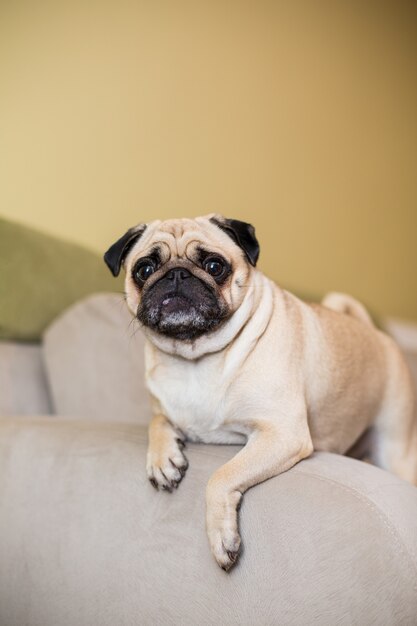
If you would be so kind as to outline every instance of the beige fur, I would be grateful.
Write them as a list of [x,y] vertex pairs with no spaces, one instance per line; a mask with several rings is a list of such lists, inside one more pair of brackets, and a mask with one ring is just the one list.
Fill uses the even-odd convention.
[[170,267],[184,266],[203,280],[214,284],[214,280],[192,262],[196,246],[201,245],[223,255],[232,264],[233,274],[224,286],[216,287],[219,299],[226,303],[232,316],[218,329],[191,342],[170,339],[146,329],[146,369],[147,385],[152,396],[154,416],[149,431],[148,475],[154,485],[170,491],[181,480],[187,464],[182,449],[184,440],[219,443],[246,443],[240,452],[212,476],[207,487],[207,532],[214,557],[222,568],[229,569],[237,558],[240,542],[237,519],[237,506],[244,492],[256,484],[287,470],[317,449],[345,454],[367,429],[372,429],[372,459],[381,466],[417,484],[417,427],[411,378],[398,348],[390,338],[374,328],[367,312],[359,302],[342,294],[329,294],[322,305],[308,305],[280,288],[247,262],[241,250],[229,236],[212,223],[208,217],[151,223],[125,259],[127,304],[135,315],[142,294],[131,278],[131,270],[137,259],[147,254],[156,244],[162,250],[164,265],[148,282],[156,281]]

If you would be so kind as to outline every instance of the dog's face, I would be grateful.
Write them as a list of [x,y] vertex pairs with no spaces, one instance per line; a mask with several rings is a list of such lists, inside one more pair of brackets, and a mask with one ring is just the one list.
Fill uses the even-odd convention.
[[175,340],[191,341],[217,329],[236,312],[243,300],[248,288],[250,274],[259,257],[259,246],[252,226],[236,220],[228,220],[216,214],[194,219],[173,219],[162,222],[156,221],[146,225],[141,224],[131,229],[109,248],[104,258],[112,273],[117,277],[123,264],[126,272],[125,287],[127,303],[131,311],[145,327],[151,331]]

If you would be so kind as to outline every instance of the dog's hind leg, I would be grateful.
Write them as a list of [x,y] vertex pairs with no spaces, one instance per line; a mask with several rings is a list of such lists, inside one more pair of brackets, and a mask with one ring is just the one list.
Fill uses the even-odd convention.
[[380,413],[373,424],[372,432],[371,461],[382,468],[392,472],[405,480],[417,486],[417,408],[416,399],[410,372],[400,351],[394,343],[389,340],[391,344],[389,352],[388,375],[387,389]]

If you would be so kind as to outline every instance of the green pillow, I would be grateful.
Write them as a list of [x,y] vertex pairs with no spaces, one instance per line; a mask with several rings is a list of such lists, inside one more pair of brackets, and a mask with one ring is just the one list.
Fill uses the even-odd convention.
[[0,339],[35,341],[40,339],[42,332],[57,315],[75,301],[93,292],[100,291],[123,291],[122,282],[113,278],[99,255],[81,247],[58,239],[10,221],[0,218]]

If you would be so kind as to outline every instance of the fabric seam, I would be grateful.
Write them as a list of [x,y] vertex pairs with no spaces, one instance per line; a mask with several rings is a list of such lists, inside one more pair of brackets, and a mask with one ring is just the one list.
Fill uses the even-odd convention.
[[332,484],[349,493],[359,500],[367,505],[380,520],[386,528],[389,533],[393,538],[395,544],[408,562],[414,572],[414,580],[416,581],[413,586],[413,590],[417,591],[417,561],[414,552],[407,548],[395,527],[386,514],[382,511],[378,505],[356,489],[350,485],[346,485],[336,480],[313,473],[307,473],[294,468],[293,473],[310,477],[323,482]]

